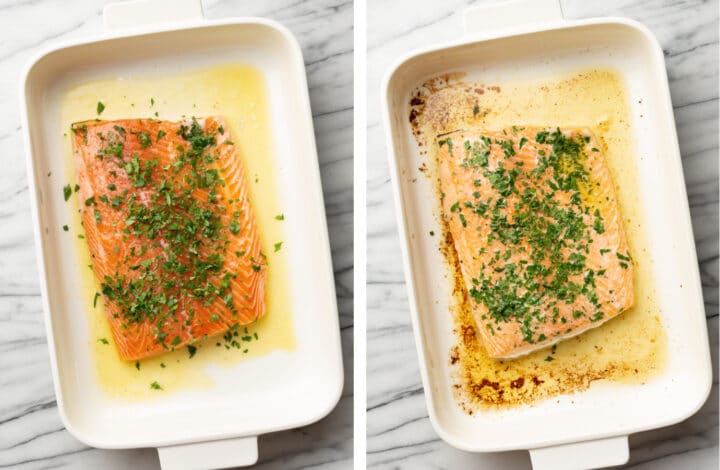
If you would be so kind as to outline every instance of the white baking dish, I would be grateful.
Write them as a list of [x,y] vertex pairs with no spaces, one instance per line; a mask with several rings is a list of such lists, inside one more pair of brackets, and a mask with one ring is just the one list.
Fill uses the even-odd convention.
[[[215,468],[253,464],[257,458],[257,435],[309,424],[330,413],[340,397],[343,381],[339,326],[327,229],[304,65],[300,47],[290,32],[275,22],[254,17],[217,21],[204,20],[198,0],[144,0],[106,6],[104,13],[106,33],[100,38],[59,46],[40,55],[29,64],[20,90],[24,132],[28,155],[28,172],[41,291],[58,408],[66,428],[76,437],[91,446],[109,448],[157,447],[163,468]],[[290,278],[296,348],[291,352],[278,352],[213,371],[215,387],[184,392],[149,402],[124,402],[106,398],[94,381],[83,300],[77,284],[79,267],[68,237],[59,236],[57,228],[68,209],[57,186],[57,179],[71,181],[63,162],[59,109],[62,97],[70,87],[100,77],[124,76],[151,71],[170,72],[229,62],[247,63],[259,69],[266,78],[274,149],[276,153],[281,203],[284,211]]]
[[[465,39],[416,51],[399,60],[386,75],[383,92],[390,164],[413,325],[429,416],[438,434],[451,445],[469,451],[483,452],[528,449],[535,469],[595,468],[624,463],[628,458],[628,434],[673,424],[693,414],[705,402],[711,386],[711,365],[702,295],[677,138],[662,51],[652,34],[638,22],[617,18],[564,21],[558,0],[523,0],[479,7],[465,13]],[[642,120],[634,119],[632,132],[637,150],[640,198],[651,248],[662,322],[668,337],[668,364],[661,376],[643,385],[611,386],[597,383],[584,392],[543,402],[534,406],[467,416],[454,401],[448,353],[454,342],[449,304],[451,287],[444,275],[444,261],[435,241],[426,235],[428,230],[440,231],[432,208],[437,206],[430,180],[419,176],[417,167],[422,158],[408,121],[411,91],[430,78],[449,72],[466,71],[469,81],[492,83],[500,76],[531,79],[591,66],[603,66],[615,68],[626,83],[633,116],[645,115]]]

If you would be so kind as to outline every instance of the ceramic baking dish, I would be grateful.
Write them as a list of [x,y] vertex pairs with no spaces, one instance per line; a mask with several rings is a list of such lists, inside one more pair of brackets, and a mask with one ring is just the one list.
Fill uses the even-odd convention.
[[[628,434],[672,424],[691,416],[706,400],[711,384],[711,366],[702,295],[678,144],[662,50],[648,29],[634,21],[618,18],[606,18],[577,21],[564,21],[558,0],[525,0],[478,7],[465,13],[465,39],[413,52],[395,63],[386,77],[383,92],[389,158],[412,318],[427,406],[431,422],[440,436],[453,446],[470,451],[482,452],[529,449],[534,469],[596,468],[624,463],[628,458]],[[613,386],[597,383],[584,392],[543,402],[534,406],[469,416],[453,400],[448,352],[454,343],[452,319],[449,312],[450,284],[444,276],[444,260],[433,239],[424,235],[430,230],[440,231],[432,209],[437,206],[430,180],[418,176],[417,167],[422,158],[408,121],[410,93],[427,79],[450,72],[467,72],[467,80],[496,84],[499,77],[538,78],[591,66],[607,66],[617,70],[625,81],[634,118],[633,136],[637,154],[645,157],[637,160],[641,206],[644,213],[662,316],[661,320],[668,337],[669,363],[661,376],[643,385]]]
[[[22,122],[28,155],[28,176],[41,290],[58,410],[67,429],[82,442],[101,448],[158,447],[162,468],[216,468],[253,464],[257,458],[257,435],[305,425],[328,415],[340,397],[343,381],[339,326],[327,230],[305,71],[300,46],[289,31],[275,22],[258,18],[240,18],[217,21],[204,20],[198,0],[144,0],[109,5],[104,9],[105,34],[99,38],[59,46],[38,56],[27,67],[21,89]],[[209,370],[216,384],[212,388],[179,393],[148,402],[123,402],[106,398],[95,383],[88,345],[88,327],[83,311],[86,307],[77,283],[80,269],[69,241],[56,230],[68,208],[55,181],[71,181],[63,162],[59,109],[62,96],[70,87],[94,79],[159,71],[165,73],[230,62],[252,64],[265,75],[270,103],[269,111],[278,170],[280,199],[284,212],[288,254],[296,349],[292,352],[276,352],[229,367]]]

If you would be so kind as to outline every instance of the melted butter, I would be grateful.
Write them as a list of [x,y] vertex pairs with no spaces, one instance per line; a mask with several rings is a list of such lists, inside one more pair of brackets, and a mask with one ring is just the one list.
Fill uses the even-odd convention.
[[[231,367],[242,361],[277,351],[291,351],[296,347],[288,287],[289,277],[285,248],[275,253],[273,245],[284,240],[283,222],[275,219],[276,215],[282,214],[270,128],[269,104],[264,77],[258,69],[248,65],[234,64],[213,67],[167,76],[112,78],[85,83],[70,90],[64,98],[61,111],[63,128],[69,131],[71,123],[95,118],[97,103],[101,102],[106,106],[100,118],[108,120],[130,118],[152,118],[176,121],[185,117],[218,115],[225,118],[243,162],[262,242],[263,251],[268,257],[267,314],[256,323],[247,327],[248,336],[256,335],[259,339],[241,343],[241,349],[226,348],[222,337],[210,338],[197,344],[197,352],[191,360],[185,348],[140,361],[138,370],[136,364],[121,361],[115,349],[109,325],[106,320],[100,297],[95,308],[92,304],[99,287],[91,270],[86,268],[79,282],[87,302],[86,310],[90,334],[88,347],[93,360],[97,382],[107,396],[122,399],[150,399],[160,397],[179,390],[213,386],[213,380],[205,371],[210,364]],[[76,236],[82,232],[81,221],[74,196],[67,205],[74,213],[69,233],[77,240],[75,247],[81,267],[91,265],[87,244]],[[64,147],[69,175],[75,175],[70,138],[65,136]],[[153,381],[162,386],[162,391],[151,389]],[[109,344],[103,344],[100,338],[106,338]]]
[[[639,200],[629,104],[624,84],[618,74],[612,70],[592,69],[532,82],[503,83],[491,87],[475,83],[465,83],[457,74],[429,81],[413,99],[410,119],[420,145],[432,150],[435,136],[453,130],[473,127],[494,130],[515,126],[564,127],[589,127],[603,143],[603,152],[611,171],[634,264],[634,283],[635,303],[632,308],[597,328],[558,343],[555,348],[546,348],[517,359],[500,361],[488,357],[475,335],[475,325],[451,237],[446,229],[442,250],[445,254],[454,288],[453,310],[457,343],[450,353],[455,375],[455,396],[469,414],[480,408],[530,403],[561,394],[568,394],[588,388],[595,381],[642,384],[662,370],[666,359],[666,336],[661,323],[647,239],[643,227],[643,216]],[[434,154],[426,162],[430,177],[437,179]]]

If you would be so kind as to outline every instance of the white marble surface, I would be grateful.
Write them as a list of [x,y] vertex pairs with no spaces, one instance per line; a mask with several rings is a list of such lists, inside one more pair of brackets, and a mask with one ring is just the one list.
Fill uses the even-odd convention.
[[[54,42],[102,32],[102,2],[90,0],[0,0],[0,153],[4,167],[0,175],[0,468],[160,468],[156,452],[150,449],[108,451],[89,448],[76,440],[63,428],[56,409],[42,317],[33,244],[24,151],[20,133],[18,95],[21,68],[34,53]],[[353,287],[352,234],[352,2],[340,0],[274,0],[258,1],[208,0],[203,2],[206,17],[259,16],[274,18],[289,27],[301,43],[307,68],[332,248],[341,321],[346,370],[345,389],[339,405],[331,415],[316,425],[260,437],[260,468],[298,469],[302,468],[349,469],[352,461],[352,339],[353,329],[352,306]]]
[[[457,38],[462,32],[461,11],[473,2],[458,0],[435,1],[401,0],[396,1],[368,0],[368,293],[368,380],[368,466],[375,468],[442,469],[468,468],[481,469],[530,469],[528,452],[479,455],[455,450],[439,439],[428,421],[415,349],[400,256],[381,119],[380,82],[388,66],[402,54],[418,47]],[[717,385],[718,323],[718,1],[608,0],[597,2],[561,0],[566,18],[625,15],[645,23],[656,35],[663,46],[669,76],[692,215],[714,361],[714,383],[711,396],[699,413],[681,424],[631,436],[631,460],[625,468],[642,469],[718,469],[718,389]]]

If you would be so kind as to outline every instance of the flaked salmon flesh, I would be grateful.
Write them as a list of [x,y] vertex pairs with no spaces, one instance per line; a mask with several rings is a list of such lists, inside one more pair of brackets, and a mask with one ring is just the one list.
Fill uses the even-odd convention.
[[129,362],[181,347],[255,321],[266,313],[265,284],[267,267],[239,153],[222,118],[209,117],[204,119],[178,122],[145,119],[95,120],[72,124],[72,136],[81,218],[92,261],[92,269],[100,286],[106,314],[120,358]]
[[512,127],[498,131],[480,130],[462,130],[438,136],[436,150],[443,217],[456,250],[480,341],[491,358],[510,358],[529,353],[598,326],[633,306],[633,266],[611,175],[599,141],[590,130],[583,128],[552,129],[524,127]]

